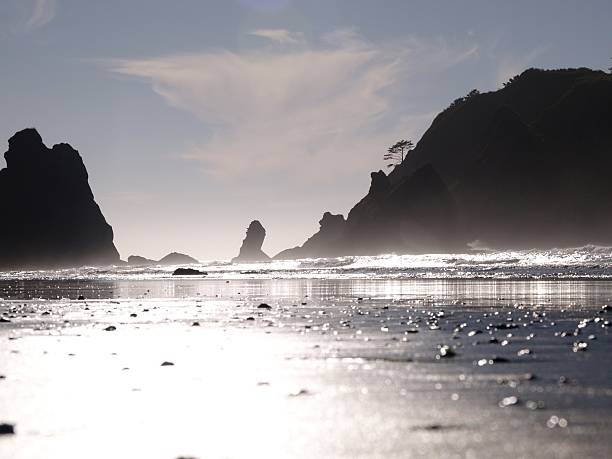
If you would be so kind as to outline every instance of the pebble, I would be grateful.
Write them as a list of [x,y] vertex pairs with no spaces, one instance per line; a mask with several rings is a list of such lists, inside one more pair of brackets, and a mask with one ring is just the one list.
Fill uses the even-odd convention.
[[510,396],[504,398],[499,402],[499,406],[503,408],[506,407],[513,406],[518,404],[519,400],[516,396]]
[[306,389],[302,389],[292,392],[291,392],[287,395],[291,397],[295,397],[311,395],[312,393]]
[[112,325],[109,326],[105,328],[104,327],[104,331],[115,331],[116,329],[116,327]]
[[543,409],[545,406],[544,402],[542,401],[534,401],[530,400],[526,402],[525,405],[528,409],[533,410]]
[[560,427],[563,428],[567,427],[568,423],[568,421],[564,418],[559,417],[555,415],[552,415],[547,421],[546,425],[550,428]]
[[586,351],[588,347],[588,343],[582,341],[578,341],[573,343],[573,352],[575,352]]
[[13,424],[4,423],[0,423],[0,435],[10,435],[15,434],[15,428]]
[[160,365],[163,366],[174,366],[174,363],[169,361],[165,361]]
[[437,356],[436,354],[436,359],[438,360],[442,358],[448,358],[453,357],[457,354],[456,353],[452,347],[447,345],[440,345],[439,348]]

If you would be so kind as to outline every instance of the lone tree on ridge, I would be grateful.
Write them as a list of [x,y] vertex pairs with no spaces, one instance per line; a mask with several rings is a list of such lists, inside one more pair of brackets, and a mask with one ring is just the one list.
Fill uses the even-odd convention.
[[402,163],[410,150],[414,149],[414,143],[410,140],[404,140],[404,139],[397,142],[389,148],[383,157],[384,161],[388,161],[387,167],[393,167]]

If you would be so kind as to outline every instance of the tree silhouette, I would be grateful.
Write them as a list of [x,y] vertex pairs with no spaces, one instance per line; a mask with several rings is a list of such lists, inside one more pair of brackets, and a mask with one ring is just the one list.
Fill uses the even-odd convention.
[[408,152],[414,148],[413,141],[409,140],[402,139],[387,149],[387,153],[385,153],[383,159],[389,162],[386,167],[393,167],[403,162]]

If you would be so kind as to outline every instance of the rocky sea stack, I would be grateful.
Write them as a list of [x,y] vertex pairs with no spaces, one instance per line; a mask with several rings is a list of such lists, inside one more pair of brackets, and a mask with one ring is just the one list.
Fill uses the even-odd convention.
[[0,213],[2,220],[0,227],[0,269],[67,267],[89,265],[106,265],[120,263],[119,255],[113,243],[113,231],[96,203],[88,181],[88,175],[79,152],[64,142],[47,149],[36,129],[29,128],[19,132],[9,139],[9,148],[4,156],[8,166],[0,171]]
[[239,251],[239,255],[232,260],[233,263],[246,262],[270,261],[270,257],[264,253],[261,249],[266,235],[266,231],[262,225],[258,220],[254,220],[250,224],[247,230],[246,236]]

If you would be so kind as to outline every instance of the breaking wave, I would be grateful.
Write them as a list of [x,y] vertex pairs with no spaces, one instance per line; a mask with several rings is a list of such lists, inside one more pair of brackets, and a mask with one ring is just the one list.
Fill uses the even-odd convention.
[[[356,256],[343,257],[276,261],[261,263],[234,264],[224,261],[213,261],[190,265],[195,268],[208,272],[208,278],[341,278],[472,279],[612,279],[612,247],[589,245],[584,247],[564,249],[510,251],[473,251],[460,254],[443,254]],[[143,267],[121,266],[38,271],[17,271],[0,273],[0,279],[155,279],[169,277],[177,266],[158,266]]]

